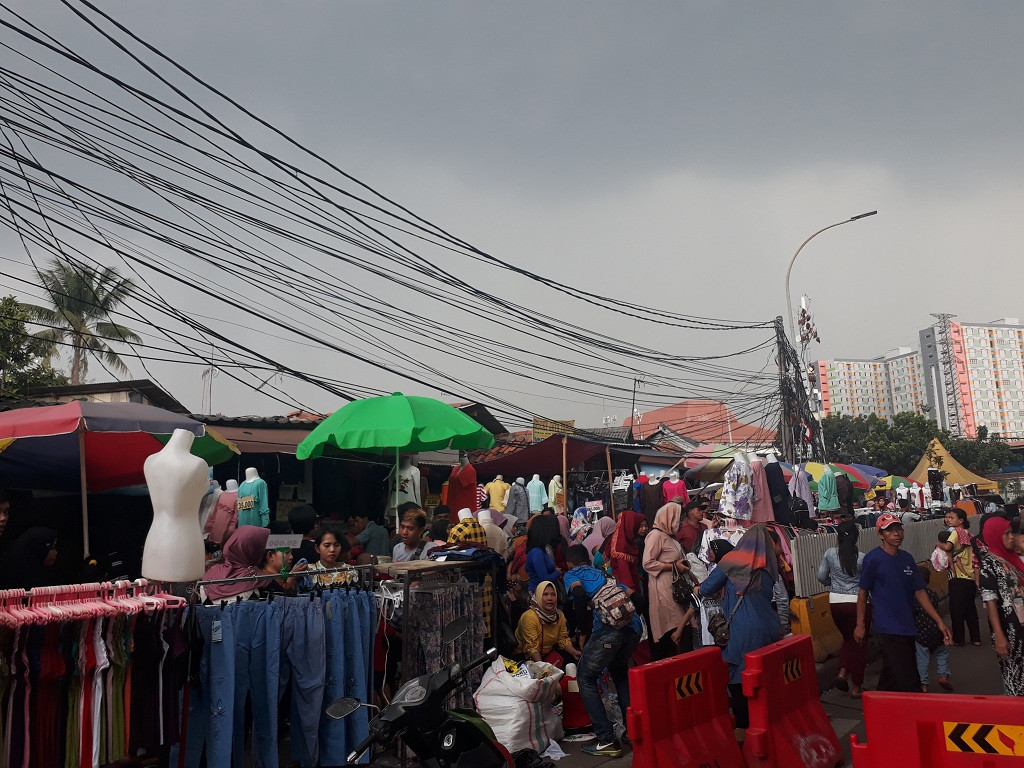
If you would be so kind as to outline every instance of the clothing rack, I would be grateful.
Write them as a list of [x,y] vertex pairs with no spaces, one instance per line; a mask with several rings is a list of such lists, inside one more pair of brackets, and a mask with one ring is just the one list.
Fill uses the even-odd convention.
[[372,585],[373,581],[374,565],[358,565],[356,566],[341,566],[334,568],[292,572],[286,575],[280,574],[261,574],[213,580],[199,580],[193,583],[195,588],[206,585],[269,580],[281,578],[290,578],[294,576],[329,574],[340,572],[356,572],[356,581],[351,585],[334,585],[337,586]]

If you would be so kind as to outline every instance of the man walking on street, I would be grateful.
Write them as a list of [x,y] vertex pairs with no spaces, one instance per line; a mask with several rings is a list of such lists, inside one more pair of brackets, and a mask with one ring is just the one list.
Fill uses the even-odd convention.
[[865,644],[868,633],[865,618],[868,594],[870,594],[874,611],[874,619],[882,650],[883,666],[879,680],[879,690],[906,692],[920,692],[921,682],[917,671],[915,642],[916,632],[913,607],[915,600],[941,631],[944,644],[952,644],[952,635],[928,597],[925,583],[917,569],[917,565],[912,555],[900,549],[904,538],[904,528],[896,514],[884,513],[878,519],[875,527],[882,544],[865,556],[860,577],[857,605],[857,621],[854,637],[857,642]]

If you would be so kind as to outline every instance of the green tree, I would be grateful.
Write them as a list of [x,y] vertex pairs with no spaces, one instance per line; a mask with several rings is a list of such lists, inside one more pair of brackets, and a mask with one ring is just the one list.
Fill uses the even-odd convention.
[[49,327],[36,335],[43,340],[51,343],[64,342],[71,346],[70,384],[75,385],[83,383],[88,370],[89,357],[93,357],[117,372],[128,373],[127,367],[107,341],[114,340],[137,342],[142,340],[127,328],[111,321],[111,314],[135,292],[135,286],[130,279],[120,276],[115,269],[107,267],[80,267],[61,260],[53,260],[47,270],[39,272],[39,278],[50,299],[51,306],[26,305],[33,316],[32,320]]
[[977,439],[973,440],[963,439],[952,439],[945,445],[951,455],[961,464],[970,471],[983,476],[998,473],[1002,467],[1017,463],[1018,459],[1011,449],[1002,441],[988,436],[987,430],[983,433],[981,428]]
[[829,460],[845,462],[861,463],[888,470],[892,474],[905,475],[913,470],[926,450],[931,439],[937,437],[945,444],[948,440],[948,433],[938,427],[936,422],[923,415],[911,413],[900,413],[887,420],[872,414],[867,417],[854,417],[842,415],[831,415],[825,419],[823,424]]
[[0,396],[13,397],[23,394],[31,387],[58,386],[68,384],[68,379],[62,372],[51,367],[49,360],[52,354],[52,345],[46,341],[32,335],[27,326],[32,317],[32,313],[13,296],[0,298]]

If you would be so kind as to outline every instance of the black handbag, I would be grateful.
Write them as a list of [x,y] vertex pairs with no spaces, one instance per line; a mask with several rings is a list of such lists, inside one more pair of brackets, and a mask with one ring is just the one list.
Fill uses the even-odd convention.
[[672,563],[672,594],[674,601],[682,605],[690,606],[693,592],[693,587],[692,583],[685,572],[679,570],[676,563]]
[[730,637],[730,623],[745,595],[744,592],[740,597],[727,619],[723,613],[714,613],[708,620],[708,632],[712,637],[717,645],[723,648],[728,645]]

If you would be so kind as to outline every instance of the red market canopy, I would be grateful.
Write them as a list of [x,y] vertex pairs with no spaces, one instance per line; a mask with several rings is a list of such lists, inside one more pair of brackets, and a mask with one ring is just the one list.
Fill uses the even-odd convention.
[[[479,477],[501,474],[510,481],[516,477],[528,477],[533,474],[550,475],[562,473],[562,435],[553,435],[540,442],[529,446],[517,452],[473,465]],[[605,451],[606,444],[569,437],[566,440],[566,467],[574,467]]]

